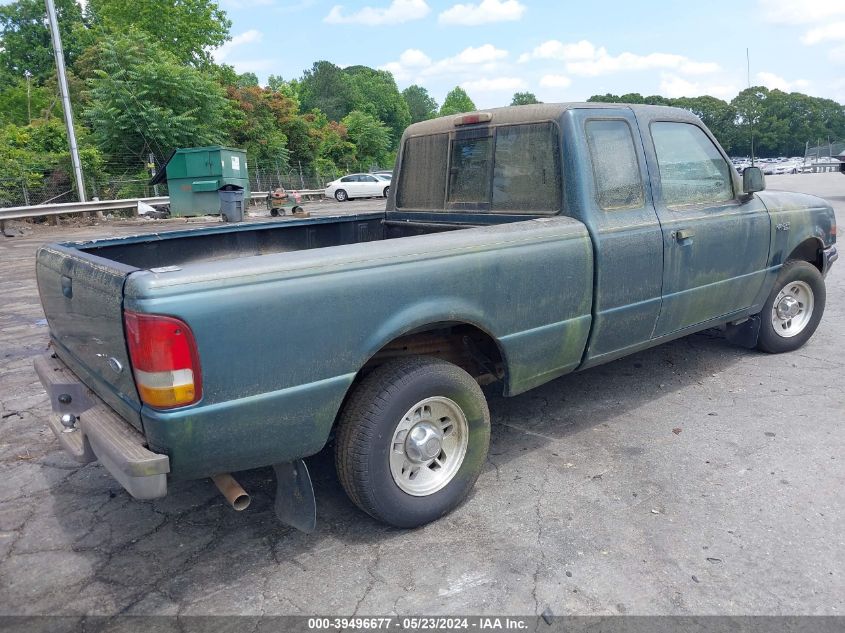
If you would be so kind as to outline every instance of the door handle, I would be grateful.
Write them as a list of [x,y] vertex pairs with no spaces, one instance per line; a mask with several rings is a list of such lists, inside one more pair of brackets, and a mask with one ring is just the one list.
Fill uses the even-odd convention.
[[674,235],[677,241],[686,240],[692,238],[695,234],[693,230],[689,229],[683,229],[675,231]]

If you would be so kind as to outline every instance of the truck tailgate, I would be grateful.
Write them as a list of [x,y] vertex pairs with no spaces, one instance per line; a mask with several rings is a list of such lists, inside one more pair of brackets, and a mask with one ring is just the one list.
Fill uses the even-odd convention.
[[53,244],[38,249],[36,271],[40,298],[49,324],[52,342],[56,353],[81,380],[126,420],[141,431],[140,402],[134,382],[125,341],[122,312],[124,278],[137,269],[62,245]]

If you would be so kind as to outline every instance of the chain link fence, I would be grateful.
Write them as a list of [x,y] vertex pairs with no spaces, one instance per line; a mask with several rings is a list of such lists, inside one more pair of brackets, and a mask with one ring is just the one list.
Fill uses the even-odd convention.
[[[79,200],[72,174],[60,169],[47,170],[23,167],[14,177],[0,175],[0,207],[26,206],[50,203],[75,202]],[[248,157],[250,187],[253,192],[270,190],[281,185],[286,189],[295,190],[323,189],[327,183],[356,170],[331,168],[298,163],[290,164],[261,162]],[[150,166],[144,163],[130,164],[107,165],[105,170],[95,173],[83,173],[87,198],[104,200],[111,199],[136,198],[168,195],[167,186],[163,184],[152,186],[144,173]],[[164,166],[156,163],[156,169],[161,170]],[[373,166],[370,171],[378,170],[378,166]]]

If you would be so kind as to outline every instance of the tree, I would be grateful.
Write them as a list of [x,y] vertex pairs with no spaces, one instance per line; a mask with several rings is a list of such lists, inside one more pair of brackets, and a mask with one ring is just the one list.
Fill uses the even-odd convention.
[[438,105],[425,88],[417,85],[411,85],[401,93],[409,109],[410,119],[411,123],[432,119],[438,115]]
[[226,130],[234,112],[221,87],[213,78],[194,68],[184,65],[170,52],[159,49],[151,37],[142,32],[132,29],[99,42],[97,53],[98,66],[93,79],[89,80],[88,105],[83,112],[99,147],[107,154],[132,155],[143,161],[151,151],[162,161],[173,148],[218,144],[226,139]]
[[700,96],[691,98],[679,98],[671,101],[671,105],[689,110],[704,122],[727,151],[731,153],[736,134],[736,127],[735,123],[737,115],[736,108],[723,100],[710,96]]
[[108,33],[119,34],[131,28],[143,31],[152,36],[163,50],[170,51],[180,63],[202,66],[212,62],[211,51],[230,39],[229,32],[231,22],[215,2],[208,0],[118,0],[89,0],[88,9],[96,22]]
[[38,86],[33,81],[28,93],[26,79],[20,79],[0,91],[0,125],[11,123],[22,126],[30,124],[30,118],[34,119],[41,118],[55,99],[55,90],[45,86]]
[[362,101],[355,81],[339,67],[327,61],[319,61],[314,63],[311,69],[304,72],[302,78],[298,83],[301,106],[304,111],[320,110],[331,120],[339,121],[354,109],[354,105]]
[[439,112],[440,116],[450,115],[475,111],[476,107],[466,92],[461,87],[457,86],[448,93]]
[[383,70],[377,70],[364,66],[351,66],[342,71],[351,78],[357,89],[353,93],[354,100],[352,104],[353,109],[368,113],[378,119],[390,128],[392,138],[398,140],[411,121],[408,105],[399,90],[391,73]]
[[542,102],[538,101],[535,94],[530,92],[518,92],[514,94],[510,105],[513,106],[523,105],[538,104]]
[[291,120],[297,116],[297,105],[281,93],[254,85],[242,86],[229,86],[226,93],[241,116],[231,119],[228,132],[231,143],[246,150],[251,159],[262,164],[274,164],[283,168],[287,167],[289,155],[287,135],[284,130]]
[[349,141],[355,146],[355,156],[358,168],[364,170],[374,166],[381,166],[386,164],[387,158],[391,145],[390,129],[380,121],[368,113],[357,111],[353,111],[341,121],[347,131]]
[[[32,74],[33,82],[38,85],[56,73],[50,32],[46,25],[46,8],[43,0],[18,0],[6,5],[0,5],[0,67],[7,78],[17,80],[23,77],[26,70]],[[75,0],[54,0],[66,63],[71,66],[80,53],[88,40],[80,6]]]

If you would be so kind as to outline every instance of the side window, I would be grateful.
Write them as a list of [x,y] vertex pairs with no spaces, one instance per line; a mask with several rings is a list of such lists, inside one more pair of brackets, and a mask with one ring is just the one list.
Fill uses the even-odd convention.
[[361,181],[370,183],[377,182],[377,180],[374,176],[365,175],[360,177]]
[[449,179],[448,202],[453,203],[468,203],[489,204],[490,169],[492,158],[492,138],[487,136],[472,138],[456,138],[452,143]]
[[731,200],[734,196],[729,166],[716,147],[702,130],[694,124],[675,122],[654,122],[650,127],[658,162],[663,200],[667,207],[695,204],[717,203]]
[[349,182],[353,182],[356,180],[354,176],[348,176],[341,178],[341,182],[347,183]]
[[402,160],[397,190],[397,205],[400,208],[434,210],[443,210],[446,188],[446,171],[448,147],[448,134],[436,134],[427,136],[414,137],[406,139],[402,154]]
[[589,148],[599,207],[604,210],[618,210],[640,208],[644,205],[644,194],[639,163],[630,126],[625,120],[588,120],[585,125],[586,137]]
[[497,128],[494,161],[492,210],[497,211],[510,211],[555,212],[560,209],[560,163],[556,126],[547,122],[542,123],[502,126]]

